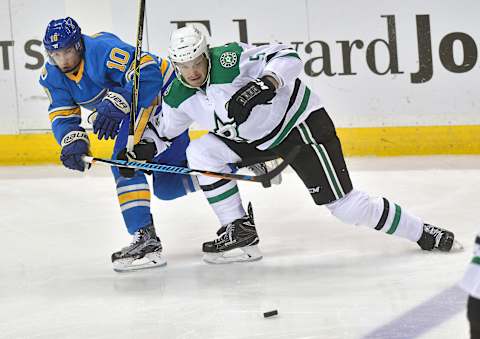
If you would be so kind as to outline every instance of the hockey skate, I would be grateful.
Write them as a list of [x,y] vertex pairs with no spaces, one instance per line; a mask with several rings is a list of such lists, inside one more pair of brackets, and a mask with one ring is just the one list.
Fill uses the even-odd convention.
[[423,224],[423,232],[420,238],[417,242],[420,247],[424,250],[430,251],[434,249],[438,249],[439,251],[448,252],[452,249],[452,247],[456,242],[454,238],[454,234],[448,230],[444,229],[428,224]]
[[[260,162],[246,167],[250,170],[256,175],[262,175],[267,173],[271,171],[279,165],[279,159],[269,160],[271,161]],[[272,179],[271,179],[269,183],[263,184],[263,186],[267,188],[272,186],[270,185],[273,185],[271,184],[278,185],[282,182],[282,178],[281,174],[279,174]]]
[[258,248],[259,238],[255,226],[253,216],[253,212],[250,202],[248,208],[248,215],[238,219],[227,225],[221,227],[217,233],[219,238],[203,244],[203,252],[205,253],[203,260],[208,263],[215,264],[219,264],[235,262],[242,262],[260,260],[263,256]]
[[119,251],[112,254],[112,262],[114,271],[121,272],[137,270],[162,266],[166,265],[166,260],[162,253],[162,246],[160,240],[157,236],[153,224],[152,224],[140,229],[134,233],[134,237],[132,243],[128,246]]

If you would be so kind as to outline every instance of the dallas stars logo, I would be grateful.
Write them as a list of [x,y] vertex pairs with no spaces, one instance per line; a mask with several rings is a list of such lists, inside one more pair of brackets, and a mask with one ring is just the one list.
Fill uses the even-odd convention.
[[238,127],[234,121],[233,119],[224,123],[217,115],[215,111],[214,116],[215,122],[215,126],[216,126],[213,132],[216,134],[226,138],[229,139],[239,142],[246,142],[247,140],[239,136]]
[[230,68],[236,65],[238,58],[235,52],[224,52],[220,57],[220,63],[222,67],[226,68]]

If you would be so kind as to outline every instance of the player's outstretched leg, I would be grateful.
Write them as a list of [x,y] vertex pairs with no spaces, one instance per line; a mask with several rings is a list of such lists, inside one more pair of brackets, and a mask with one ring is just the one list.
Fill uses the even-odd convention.
[[388,199],[379,197],[372,197],[362,191],[352,190],[343,197],[326,206],[332,214],[344,222],[357,225],[364,225],[384,233],[398,236],[416,242],[424,250],[432,250],[436,249],[446,252],[450,251],[455,242],[454,236],[453,232],[425,223],[419,217],[415,216]]
[[424,250],[432,250],[435,248],[441,251],[447,252],[451,250],[454,243],[454,234],[448,230],[432,225],[428,224],[424,224],[422,234],[420,238],[417,242],[420,247]]
[[253,261],[261,259],[262,255],[257,246],[259,242],[259,238],[255,227],[251,203],[248,204],[248,214],[241,218],[237,219],[221,228],[217,233],[220,237],[212,241],[203,243],[203,251],[205,254],[203,260],[209,263],[218,264],[236,262]]
[[122,272],[162,266],[166,265],[166,259],[162,254],[162,246],[159,237],[157,237],[153,223],[145,227],[139,229],[134,234],[132,243],[128,246],[123,248],[119,251],[112,254],[112,259],[113,269],[118,272]]

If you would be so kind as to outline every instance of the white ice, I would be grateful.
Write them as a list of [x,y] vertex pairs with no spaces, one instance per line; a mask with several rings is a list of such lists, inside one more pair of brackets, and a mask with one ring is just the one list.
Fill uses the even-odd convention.
[[[219,338],[223,339],[244,338],[340,338],[434,338],[438,339],[467,338],[467,323],[465,315],[465,295],[453,286],[461,277],[471,255],[475,233],[479,228],[480,156],[439,157],[347,158],[354,186],[375,195],[386,196],[426,221],[451,229],[465,246],[465,251],[446,254],[421,251],[414,243],[365,228],[341,224],[323,207],[315,206],[302,184],[290,169],[285,173],[283,185],[267,189],[252,183],[240,184],[244,202],[252,201],[264,256],[260,262],[216,266],[202,263],[201,242],[213,239],[219,225],[202,194],[198,193],[170,202],[152,201],[153,213],[168,261],[167,267],[119,275],[111,269],[110,254],[131,242],[119,212],[113,181],[107,168],[99,167],[82,176],[58,166],[0,168],[0,338]],[[263,312],[278,309],[279,316],[264,320]]]

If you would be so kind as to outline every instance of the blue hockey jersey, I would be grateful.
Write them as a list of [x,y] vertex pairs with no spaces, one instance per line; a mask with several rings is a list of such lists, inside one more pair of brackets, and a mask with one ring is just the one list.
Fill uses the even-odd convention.
[[[110,90],[120,93],[129,101],[131,100],[133,71],[133,66],[135,47],[124,42],[113,34],[105,32],[101,32],[92,36],[82,35],[84,46],[84,54],[77,73],[62,73],[58,67],[47,62],[42,70],[39,82],[44,88],[50,100],[49,113],[52,129],[58,144],[68,132],[77,129],[81,122],[80,107],[84,107],[91,110],[100,102],[105,94]],[[142,135],[153,111],[146,108],[156,102],[175,76],[174,68],[166,59],[162,59],[148,53],[142,53],[140,64],[141,71],[135,137]]]

